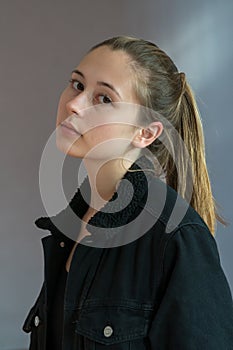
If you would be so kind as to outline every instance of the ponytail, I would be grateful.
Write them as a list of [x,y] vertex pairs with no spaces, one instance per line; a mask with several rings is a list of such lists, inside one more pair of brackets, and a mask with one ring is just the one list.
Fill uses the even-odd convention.
[[[203,129],[200,116],[193,92],[191,88],[185,80],[184,73],[181,73],[181,78],[184,82],[183,89],[179,103],[179,115],[180,122],[177,127],[177,129],[183,140],[189,155],[191,163],[192,183],[193,188],[190,200],[190,205],[196,210],[206,223],[209,228],[211,233],[214,235],[216,224],[216,220],[218,220],[222,223],[225,224],[224,220],[217,214],[216,204],[212,194],[211,186],[206,164],[205,151],[205,147]],[[180,192],[177,188],[177,178],[174,182],[174,175],[169,170],[169,164],[171,163],[169,160],[168,164],[167,175],[168,173],[167,182],[185,197],[185,187]],[[180,159],[180,163],[184,162],[184,160]],[[179,153],[178,158],[182,157]],[[188,177],[185,181],[189,181]]]

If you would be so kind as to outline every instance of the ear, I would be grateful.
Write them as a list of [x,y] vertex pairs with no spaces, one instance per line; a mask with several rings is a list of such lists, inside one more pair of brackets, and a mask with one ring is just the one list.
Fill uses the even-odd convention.
[[133,139],[132,142],[133,145],[138,148],[144,148],[148,146],[156,140],[161,134],[163,130],[163,124],[160,122],[153,122],[146,128],[142,128],[137,130],[136,134]]

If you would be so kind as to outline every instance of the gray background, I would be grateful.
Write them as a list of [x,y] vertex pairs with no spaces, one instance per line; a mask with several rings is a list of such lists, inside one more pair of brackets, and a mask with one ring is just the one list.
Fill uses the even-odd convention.
[[[185,72],[196,94],[202,115],[206,141],[207,160],[215,197],[221,205],[224,214],[228,221],[232,222],[232,151],[233,147],[232,132],[232,90],[233,86],[232,73],[232,19],[233,1],[195,0],[153,0],[137,1],[133,0],[67,1],[3,0],[0,4],[0,34],[1,56],[0,76],[1,92],[0,97],[1,139],[1,230],[0,263],[1,282],[0,295],[0,350],[27,348],[28,336],[20,330],[26,314],[37,296],[42,280],[43,267],[42,262],[41,238],[49,232],[38,230],[33,223],[37,217],[46,215],[40,196],[39,183],[39,167],[41,155],[50,134],[54,131],[58,98],[68,79],[70,71],[76,66],[84,53],[94,44],[108,37],[121,34],[137,36],[154,41],[172,57],[180,70]],[[233,241],[231,224],[227,229],[219,225],[216,237],[222,264],[232,290],[233,286],[232,251]],[[63,175],[65,192],[68,199],[76,189],[77,182],[75,170],[77,160],[70,158],[65,161]]]

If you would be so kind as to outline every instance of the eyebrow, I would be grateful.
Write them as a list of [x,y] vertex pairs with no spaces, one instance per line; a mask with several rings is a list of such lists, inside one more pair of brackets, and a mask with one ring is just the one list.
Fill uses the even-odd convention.
[[[97,81],[97,84],[103,86],[105,86],[109,88],[117,94],[120,99],[121,97],[119,93],[114,87],[112,84],[105,82],[101,81]],[[84,74],[80,71],[76,69],[71,72],[74,73],[75,73],[79,75],[83,78],[85,79],[85,78]]]

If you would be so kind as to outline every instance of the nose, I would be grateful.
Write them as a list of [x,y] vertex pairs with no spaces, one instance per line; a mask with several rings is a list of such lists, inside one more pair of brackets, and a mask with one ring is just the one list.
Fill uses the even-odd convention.
[[86,109],[91,106],[90,105],[89,97],[86,92],[81,92],[76,96],[68,101],[66,104],[66,108],[70,116],[72,114],[76,114],[80,116],[81,117],[83,116],[85,109]]

